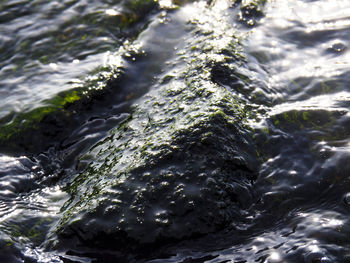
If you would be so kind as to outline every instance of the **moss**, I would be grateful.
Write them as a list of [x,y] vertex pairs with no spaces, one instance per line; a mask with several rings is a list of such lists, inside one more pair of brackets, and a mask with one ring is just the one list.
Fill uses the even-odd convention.
[[50,105],[53,109],[54,108],[64,109],[66,105],[72,104],[77,101],[80,100],[83,95],[83,89],[77,90],[73,89],[62,93],[49,100],[46,101],[46,104]]
[[22,222],[22,224],[8,224],[4,230],[6,232],[7,232],[10,239],[6,243],[7,246],[11,246],[15,244],[20,239],[22,243],[29,243],[39,245],[45,240],[46,234],[45,230],[50,227],[53,221],[52,218],[46,217],[42,218],[33,218],[29,221]]
[[330,114],[326,111],[320,110],[290,110],[274,116],[272,118],[273,123],[279,127],[279,128],[291,130],[292,129],[297,130],[309,128],[316,129],[321,129],[327,127],[328,125],[332,125],[333,119]]
[[41,107],[33,110],[27,113],[25,113],[21,114],[8,124],[3,126],[1,129],[0,136],[0,140],[8,140],[22,132],[30,128],[35,128],[39,127],[37,126],[44,117],[48,114],[56,110],[52,107]]
[[305,121],[309,121],[307,120],[311,117],[309,112],[308,111],[304,111],[302,114],[303,120]]
[[271,122],[277,127],[285,131],[291,132],[310,131],[305,133],[311,140],[322,141],[332,141],[344,139],[348,136],[348,133],[341,123],[337,123],[342,120],[341,119],[345,112],[339,111],[332,111],[320,109],[312,109],[308,110],[292,110],[277,114],[271,117]]

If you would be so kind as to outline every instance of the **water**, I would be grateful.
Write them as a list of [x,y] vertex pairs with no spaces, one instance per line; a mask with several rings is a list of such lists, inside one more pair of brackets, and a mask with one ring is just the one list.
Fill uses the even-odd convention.
[[[50,99],[60,92],[83,86],[97,75],[120,68],[123,76],[119,82],[112,82],[109,93],[78,107],[64,110],[79,121],[69,127],[44,126],[64,132],[59,136],[44,133],[29,135],[39,147],[39,152],[21,145],[14,151],[3,150],[0,156],[0,257],[2,262],[273,262],[350,262],[350,231],[349,227],[350,183],[348,177],[350,170],[350,143],[349,82],[350,4],[346,0],[292,1],[268,1],[264,7],[264,17],[240,14],[240,4],[224,0],[213,1],[209,7],[204,1],[172,1],[180,8],[174,9],[169,1],[160,1],[161,7],[144,7],[145,13],[129,6],[130,1],[102,1],[94,3],[82,1],[0,1],[1,32],[0,91],[2,102],[0,113],[2,128],[22,114],[47,104]],[[107,244],[93,248],[78,239],[67,238],[68,248],[63,244],[55,245],[55,230],[70,206],[74,207],[77,198],[89,192],[90,182],[83,181],[87,172],[104,166],[104,157],[99,151],[109,152],[108,145],[122,145],[126,141],[136,148],[144,141],[142,128],[153,120],[148,139],[156,135],[154,155],[162,157],[161,145],[165,149],[171,139],[163,118],[169,112],[186,128],[186,112],[210,111],[223,101],[220,96],[227,93],[239,98],[238,112],[241,108],[248,113],[241,121],[245,126],[237,130],[247,133],[247,141],[256,147],[257,157],[253,156],[243,142],[236,149],[254,175],[253,182],[234,182],[236,199],[221,209],[212,206],[213,196],[209,192],[207,203],[189,218],[203,218],[211,210],[217,213],[235,208],[238,212],[221,222],[220,216],[214,217],[222,226],[198,223],[201,235],[183,235],[181,231],[196,231],[186,227],[179,229],[179,237],[171,232],[164,243],[125,246]],[[118,149],[125,158],[110,169],[122,171],[132,165],[145,172],[144,164],[132,163],[137,157],[132,147]],[[161,175],[154,183],[157,190],[161,183],[183,183],[183,190],[196,200],[195,179],[167,179]],[[200,93],[190,105],[185,85],[194,85],[193,92],[217,94],[214,103],[210,95],[205,101]],[[184,149],[184,153],[194,154],[189,160],[216,160],[202,155],[203,147],[198,150]],[[242,46],[236,55],[228,54],[227,47],[235,35]],[[121,133],[110,131],[126,123],[136,132]],[[205,180],[213,190],[231,182]],[[156,219],[166,225],[167,215],[160,213]],[[93,172],[90,176],[95,185],[101,184]],[[140,17],[130,24],[125,24],[125,18]],[[203,116],[206,129],[211,130],[211,124]],[[229,159],[225,154],[231,150],[222,146],[222,155]],[[181,106],[181,112],[175,112],[174,102]],[[127,182],[118,190],[135,186]],[[77,193],[68,188],[78,183]],[[235,60],[224,65],[225,56]],[[183,169],[180,163],[175,163],[175,169]],[[208,173],[215,169],[206,164]],[[178,94],[186,94],[181,102]],[[153,228],[152,219],[145,218]],[[116,197],[102,187],[102,191]],[[144,182],[141,177],[135,184]],[[215,65],[205,65],[207,60]],[[231,174],[221,173],[224,178]],[[164,168],[172,159],[159,168]],[[152,128],[160,130],[153,133]]]

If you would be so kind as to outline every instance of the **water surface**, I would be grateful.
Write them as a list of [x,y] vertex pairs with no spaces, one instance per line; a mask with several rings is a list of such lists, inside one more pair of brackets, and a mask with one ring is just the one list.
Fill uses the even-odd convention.
[[[218,84],[240,98],[242,106],[250,115],[243,121],[250,127],[260,160],[257,179],[253,183],[256,198],[255,202],[240,200],[246,203],[244,221],[233,218],[231,225],[217,232],[172,242],[163,246],[157,246],[140,255],[130,254],[124,262],[350,262],[350,231],[349,226],[350,183],[348,177],[350,170],[350,115],[349,111],[350,55],[350,5],[347,0],[289,1],[279,0],[266,2],[263,16],[240,22],[239,4],[235,5],[229,1],[215,1],[210,8],[202,1],[184,1],[180,7],[173,9],[168,1],[161,1],[163,7],[152,9],[136,23],[122,29],[121,16],[127,1],[102,1],[95,3],[80,1],[1,1],[0,6],[1,37],[0,82],[1,106],[0,117],[11,118],[45,104],[46,100],[65,90],[70,90],[104,66],[119,64],[122,59],[125,76],[113,96],[105,97],[82,113],[81,123],[56,144],[40,153],[0,154],[0,257],[3,262],[93,262],[103,259],[93,255],[47,250],[48,235],[61,217],[62,209],[69,197],[65,187],[85,168],[89,159],[84,153],[132,114],[132,109],[144,101],[148,94],[156,94],[165,76],[174,77],[191,63],[193,55],[216,54],[212,49],[196,51],[196,43],[202,37],[196,30],[211,36],[209,43],[216,38],[217,49],[229,43],[232,32],[242,38],[244,59],[236,73],[243,78],[234,84],[219,74]],[[81,156],[88,160],[79,161]]]

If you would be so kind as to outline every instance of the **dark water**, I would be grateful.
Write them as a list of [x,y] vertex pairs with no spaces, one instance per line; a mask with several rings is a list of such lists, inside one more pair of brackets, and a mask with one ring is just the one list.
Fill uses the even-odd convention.
[[[245,17],[246,22],[240,21],[240,3],[223,0],[212,1],[211,6],[203,1],[173,1],[179,8],[171,7],[171,1],[160,1],[160,7],[152,7],[146,12],[132,10],[127,1],[95,1],[0,1],[0,40],[1,49],[0,70],[1,118],[12,118],[46,104],[48,100],[60,92],[85,85],[86,81],[101,75],[109,78],[108,72],[121,65],[125,74],[112,96],[105,96],[82,112],[80,124],[69,129],[66,136],[39,153],[27,151],[10,154],[4,151],[0,156],[0,262],[293,262],[350,262],[350,115],[349,111],[350,55],[350,4],[347,0],[291,1],[268,1],[264,8],[264,16]],[[242,47],[237,49],[245,56],[236,62],[235,74],[242,77],[233,84],[217,66],[211,80],[221,87],[214,86],[202,72],[198,70],[205,92],[216,93],[219,100],[222,92],[229,92],[240,99],[240,107],[249,114],[241,121],[248,127],[258,155],[257,175],[252,184],[253,197],[243,193],[239,199],[243,219],[229,218],[230,223],[214,231],[181,238],[120,254],[108,245],[98,251],[84,247],[68,249],[64,246],[51,246],[54,232],[71,202],[71,191],[66,189],[80,179],[91,161],[94,169],[104,162],[96,153],[110,144],[121,144],[130,137],[102,140],[115,128],[140,111],[140,119],[145,121],[144,112],[152,112],[150,100],[161,97],[169,84],[169,92],[181,93],[188,83],[178,76],[189,68],[194,75],[192,65],[208,61],[221,61],[225,53],[221,52],[232,41],[233,35],[241,37]],[[123,171],[133,164],[135,156],[131,149],[121,149],[124,159],[116,169]],[[135,130],[130,146],[136,147],[143,142],[141,129],[144,125],[136,120],[130,124]],[[161,128],[156,144],[163,145],[172,138],[167,138],[168,130]],[[198,106],[198,112],[213,109],[209,98]],[[137,20],[130,24],[123,24],[125,13]],[[161,112],[149,117],[156,123],[162,118]],[[44,139],[33,133],[33,141]],[[83,182],[81,188],[89,188],[91,184]],[[193,107],[184,102],[183,109]],[[92,147],[98,141],[100,146]]]

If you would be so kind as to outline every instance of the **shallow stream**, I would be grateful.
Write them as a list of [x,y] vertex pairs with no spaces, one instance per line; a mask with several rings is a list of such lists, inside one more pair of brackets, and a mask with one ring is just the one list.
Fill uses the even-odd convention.
[[[154,1],[110,0],[29,1],[1,0],[0,5],[0,146],[0,262],[181,262],[185,263],[264,262],[350,262],[350,2],[346,0],[275,0],[261,1],[251,10],[245,7],[249,1],[218,0],[208,1]],[[160,199],[169,197],[175,208],[163,200],[154,200],[153,192]],[[129,237],[114,238],[117,231],[125,231]],[[142,206],[131,198],[144,197]],[[167,195],[167,187],[175,188],[173,196]],[[207,150],[203,145],[216,146]],[[184,210],[177,214],[178,205]],[[132,212],[135,207],[143,212]]]

